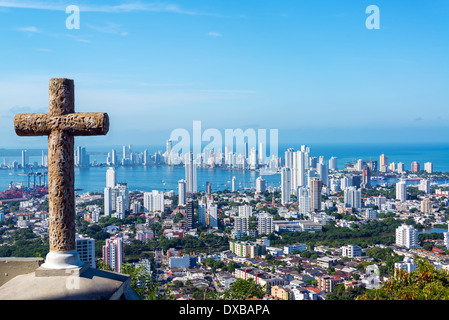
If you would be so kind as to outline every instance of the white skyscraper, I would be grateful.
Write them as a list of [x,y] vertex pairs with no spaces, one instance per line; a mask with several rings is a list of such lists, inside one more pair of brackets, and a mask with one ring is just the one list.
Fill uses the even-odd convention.
[[130,206],[129,197],[129,189],[127,183],[118,183],[115,188],[117,191],[117,197],[123,197],[123,202],[124,210],[129,210]]
[[259,176],[256,180],[256,193],[260,194],[266,191],[266,181],[263,177]]
[[352,186],[352,177],[345,176],[341,178],[340,182],[340,186],[341,190],[343,190],[351,186]]
[[108,216],[110,216],[112,212],[112,189],[114,188],[109,187],[105,187],[104,192],[104,214]]
[[231,191],[234,192],[237,190],[237,184],[235,175],[232,179],[232,182]]
[[78,253],[81,261],[85,262],[90,264],[90,267],[95,269],[96,267],[95,256],[95,240],[91,238],[82,235],[76,234],[76,250]]
[[418,246],[418,231],[411,225],[404,225],[406,224],[399,226],[396,230],[396,245],[401,246],[403,246],[407,248],[414,248]]
[[426,162],[424,165],[424,170],[428,173],[433,173],[433,164],[430,162]]
[[252,206],[250,205],[241,205],[243,206],[239,206],[238,210],[240,218],[241,217],[251,217],[252,215]]
[[29,164],[29,155],[28,150],[22,150],[22,167],[26,168],[25,167]]
[[117,157],[116,150],[114,149],[112,149],[111,156],[111,161],[112,165],[116,165],[117,163]]
[[218,228],[218,208],[216,204],[211,204],[208,208],[208,225],[213,228]]
[[420,184],[418,188],[419,190],[424,192],[426,193],[430,193],[430,180],[426,179],[422,179],[420,182]]
[[168,139],[166,143],[166,160],[168,165],[172,165],[172,140]]
[[148,213],[155,212],[164,212],[165,208],[164,199],[164,192],[162,191],[154,190],[151,192],[145,192],[144,195],[144,212]]
[[257,151],[255,147],[252,147],[249,153],[249,161],[250,169],[254,169],[253,170],[257,168]]
[[234,227],[233,232],[236,238],[240,238],[242,236],[246,236],[248,232],[249,228],[249,218],[244,216],[236,216],[238,217],[234,217]]
[[306,187],[300,187],[297,192],[298,196],[299,208],[299,213],[304,214],[311,212],[311,198],[309,193],[309,189]]
[[290,202],[291,196],[291,169],[286,167],[283,167],[281,173],[281,200],[282,204],[285,204]]
[[323,185],[327,186],[329,185],[328,178],[328,167],[326,164],[319,162],[317,165],[316,169],[319,177],[323,184]]
[[124,196],[120,195],[116,197],[116,210],[115,217],[119,219],[124,219],[125,217],[125,200]]
[[266,164],[265,163],[265,153],[266,155],[265,144],[264,146],[263,142],[259,142],[258,157],[258,161],[260,165]]
[[360,209],[361,207],[361,191],[355,187],[349,187],[344,190],[344,203],[346,207]]
[[285,162],[284,166],[288,168],[293,168],[293,160],[294,150],[291,148],[290,148],[286,151],[285,152]]
[[296,191],[298,187],[301,187],[305,185],[305,156],[303,151],[298,151],[294,153],[293,154],[293,164],[291,178],[291,189]]
[[207,199],[204,197],[202,197],[198,202],[198,221],[200,225],[206,226],[207,221]]
[[407,197],[407,189],[406,182],[403,180],[402,180],[397,183],[396,184],[396,199],[401,201],[402,202],[406,201]]
[[187,205],[186,204],[186,199],[187,195],[186,190],[186,181],[183,179],[182,179],[178,181],[178,205],[183,206]]
[[114,188],[116,185],[116,172],[115,168],[111,167],[107,169],[106,174],[106,187]]
[[258,234],[260,235],[265,234],[269,234],[273,232],[274,231],[273,224],[273,217],[268,213],[263,213],[258,215]]
[[185,155],[185,170],[186,192],[189,193],[196,193],[197,191],[197,170],[196,161],[194,160],[193,153],[191,152]]
[[338,170],[337,165],[337,158],[335,157],[331,157],[329,160],[329,170],[336,170],[334,171]]

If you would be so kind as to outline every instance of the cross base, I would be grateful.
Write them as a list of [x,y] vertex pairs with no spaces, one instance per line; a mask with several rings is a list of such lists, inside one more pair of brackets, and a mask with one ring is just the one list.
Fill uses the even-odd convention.
[[80,267],[86,264],[80,260],[78,252],[75,250],[72,251],[51,251],[46,255],[45,263],[41,265],[42,268],[47,269],[57,269],[61,270],[66,269],[75,269]]

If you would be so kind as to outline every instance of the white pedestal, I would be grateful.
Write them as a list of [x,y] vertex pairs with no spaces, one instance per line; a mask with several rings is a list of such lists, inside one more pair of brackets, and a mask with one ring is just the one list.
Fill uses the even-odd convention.
[[72,251],[66,251],[62,252],[58,251],[51,251],[46,255],[45,263],[41,265],[42,268],[51,269],[65,269],[78,268],[86,264],[80,260],[78,252],[75,250]]

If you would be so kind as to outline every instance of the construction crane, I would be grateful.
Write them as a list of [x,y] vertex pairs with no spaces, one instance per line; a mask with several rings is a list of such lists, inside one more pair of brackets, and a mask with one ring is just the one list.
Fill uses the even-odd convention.
[[[25,176],[28,178],[27,181],[27,188],[31,188],[31,177],[33,177],[33,188],[46,186],[46,177],[48,174],[48,172],[34,172],[31,168],[30,171],[28,173],[18,174],[18,176]],[[40,179],[39,180],[39,185],[36,185],[36,178]],[[42,184],[42,180],[43,178],[43,182]]]

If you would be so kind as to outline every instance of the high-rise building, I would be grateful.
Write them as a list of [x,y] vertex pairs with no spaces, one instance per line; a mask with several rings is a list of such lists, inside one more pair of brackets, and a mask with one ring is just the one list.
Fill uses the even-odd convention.
[[430,185],[430,180],[426,179],[422,179],[418,187],[419,190],[425,192],[427,194],[431,192]]
[[411,172],[419,172],[420,170],[420,166],[419,162],[415,161],[414,160],[411,164]]
[[95,240],[86,236],[76,234],[76,251],[78,252],[79,256],[79,257],[82,262],[89,263],[91,268],[96,268],[95,255]]
[[344,201],[345,207],[359,209],[362,207],[361,202],[361,190],[354,187],[349,187],[344,190]]
[[234,192],[237,190],[237,185],[236,178],[237,177],[233,176],[232,181],[231,191]]
[[334,171],[338,170],[337,165],[337,158],[335,157],[331,157],[329,160],[329,170],[334,170]]
[[168,139],[166,143],[166,155],[167,163],[168,165],[172,165],[172,140]]
[[250,149],[249,156],[249,161],[250,169],[252,170],[257,169],[258,165],[257,156],[257,151],[255,147],[253,147]]
[[75,166],[80,167],[85,167],[89,166],[90,162],[90,158],[86,151],[87,150],[83,147],[79,146],[75,149],[74,160],[74,162]]
[[125,205],[125,200],[123,195],[118,195],[116,198],[116,208],[115,217],[119,219],[124,219],[125,217],[125,210],[126,212]]
[[293,169],[293,160],[294,150],[293,148],[289,148],[286,152],[285,150],[285,162],[284,166],[291,169],[292,167]]
[[321,196],[322,184],[321,180],[317,177],[312,177],[311,179],[310,177],[310,182],[309,186],[311,201],[311,211],[317,211],[321,210]]
[[117,197],[123,197],[122,202],[123,202],[124,210],[129,210],[130,206],[129,197],[129,189],[127,183],[121,182],[116,185],[115,188],[117,191]]
[[206,197],[201,197],[198,202],[198,222],[200,225],[207,226],[207,201]]
[[290,202],[291,198],[291,169],[287,167],[283,167],[281,173],[281,202],[282,204],[286,204]]
[[[114,188],[109,187],[105,187],[104,192],[104,213],[106,216],[110,216],[112,213],[112,200],[113,202],[112,195],[112,189]],[[115,202],[115,199],[114,200]]]
[[414,248],[418,246],[418,231],[411,225],[407,225],[403,224],[396,229],[396,245],[401,246],[408,248]]
[[426,162],[424,165],[424,170],[428,173],[433,173],[433,166],[432,162]]
[[320,162],[320,163],[317,164],[316,169],[316,170],[321,181],[324,186],[328,186],[329,185],[328,178],[328,168],[326,164]]
[[238,238],[242,237],[247,235],[249,230],[249,217],[245,216],[236,216],[238,217],[234,217],[234,227],[233,232],[235,237]]
[[311,198],[309,192],[309,188],[307,187],[300,187],[302,188],[298,188],[298,193],[297,191],[298,196],[299,208],[299,213],[302,214],[306,214],[311,212]]
[[117,157],[116,150],[114,149],[112,149],[111,156],[111,162],[113,166],[117,165]]
[[115,168],[111,167],[107,169],[106,174],[106,187],[114,188],[116,185],[117,184],[116,179],[116,172]]
[[120,272],[123,261],[124,254],[123,245],[123,239],[121,235],[122,234],[118,234],[113,237],[109,239],[106,239],[105,244],[102,248],[103,254],[103,259],[106,265],[109,265],[112,269],[112,270],[116,272]]
[[194,227],[194,208],[193,201],[191,200],[189,200],[186,205],[186,228],[189,229],[193,229]]
[[29,155],[28,150],[22,150],[22,167],[24,168],[28,166],[29,162]]
[[349,187],[352,186],[352,177],[350,176],[345,176],[341,178],[340,182],[340,186],[341,190],[344,190]]
[[182,179],[178,181],[178,205],[181,206],[185,206],[186,204],[187,199],[186,186],[186,181],[183,179]]
[[264,193],[266,190],[266,181],[263,177],[259,176],[256,180],[256,193],[259,194]]
[[366,188],[367,189],[371,188],[371,172],[370,168],[366,165],[365,165],[362,172],[362,188]]
[[407,189],[406,182],[403,180],[400,181],[396,183],[396,199],[401,201],[402,202],[406,201],[407,199]]
[[385,156],[385,154],[383,154],[380,156],[379,165],[379,170],[382,172],[386,172],[388,167],[388,157]]
[[273,217],[268,213],[263,213],[258,215],[258,233],[259,235],[268,234],[272,233],[274,229],[273,226]]
[[239,214],[237,215],[244,217],[251,217],[252,215],[252,206],[250,205],[244,204],[246,205],[239,206],[238,211]]
[[164,201],[164,192],[162,191],[154,190],[151,192],[145,192],[144,195],[144,212],[148,213],[155,212],[164,212],[165,208]]
[[193,154],[194,153],[190,152],[189,153],[185,155],[185,174],[186,188],[186,192],[189,194],[196,193],[197,191],[197,169],[196,162],[194,159]]
[[208,181],[207,183],[206,181],[206,193],[207,195],[211,195],[212,193],[212,183]]
[[298,151],[293,153],[293,165],[291,171],[291,190],[295,190],[296,191],[298,187],[301,187],[305,185],[305,156],[303,151]]
[[432,204],[429,198],[425,197],[421,202],[421,212],[424,213],[431,213],[432,211]]
[[218,228],[218,206],[215,204],[213,203],[209,205],[208,210],[207,220],[207,225],[211,227],[212,228]]
[[400,162],[397,165],[397,172],[400,173],[404,173],[405,171],[405,167],[404,163]]

